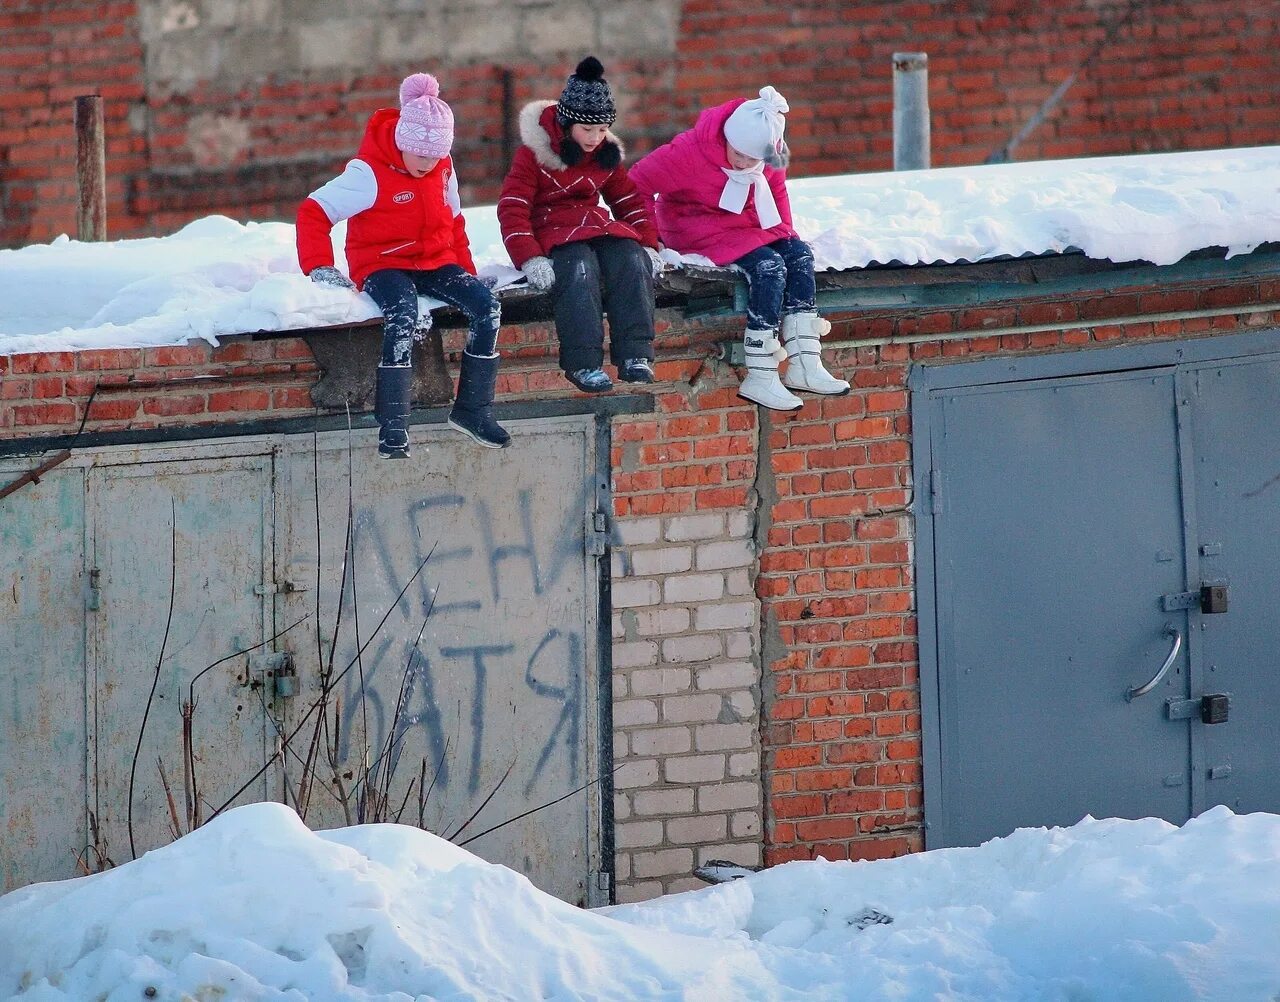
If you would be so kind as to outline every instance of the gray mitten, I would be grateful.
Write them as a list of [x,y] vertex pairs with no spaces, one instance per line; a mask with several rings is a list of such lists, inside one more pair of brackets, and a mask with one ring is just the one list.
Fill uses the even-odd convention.
[[335,266],[320,266],[313,269],[309,274],[310,279],[317,284],[354,291],[356,287],[353,282],[339,271]]
[[554,267],[550,259],[544,256],[536,256],[526,261],[521,269],[530,287],[539,292],[545,292],[553,286],[555,281]]

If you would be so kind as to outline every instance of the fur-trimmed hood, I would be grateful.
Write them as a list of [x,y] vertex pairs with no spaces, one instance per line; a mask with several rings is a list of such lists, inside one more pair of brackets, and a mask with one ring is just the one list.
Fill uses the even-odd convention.
[[[533,151],[537,163],[551,170],[564,170],[577,165],[586,154],[559,125],[556,115],[556,101],[531,101],[520,112],[518,121],[520,140]],[[626,150],[619,138],[610,130],[606,132],[604,142],[591,154],[602,168],[610,169],[622,163]]]

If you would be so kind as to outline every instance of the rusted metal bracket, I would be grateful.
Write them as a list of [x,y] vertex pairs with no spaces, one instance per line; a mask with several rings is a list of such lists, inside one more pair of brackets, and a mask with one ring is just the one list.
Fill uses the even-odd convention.
[[70,450],[65,449],[56,453],[32,470],[24,474],[4,487],[0,489],[0,500],[20,489],[27,484],[39,484],[41,476],[70,459],[72,454]]

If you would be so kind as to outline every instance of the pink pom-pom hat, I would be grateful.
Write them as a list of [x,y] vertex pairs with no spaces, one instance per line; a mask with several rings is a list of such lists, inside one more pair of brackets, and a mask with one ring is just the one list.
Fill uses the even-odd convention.
[[428,158],[443,158],[449,155],[453,141],[454,125],[453,115],[449,105],[439,98],[439,84],[435,77],[427,73],[415,73],[404,79],[400,87],[400,119],[395,130],[395,142],[400,151]]

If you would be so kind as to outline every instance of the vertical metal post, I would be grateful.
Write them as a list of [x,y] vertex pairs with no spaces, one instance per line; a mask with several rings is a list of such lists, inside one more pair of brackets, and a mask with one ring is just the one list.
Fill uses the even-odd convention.
[[78,191],[78,238],[82,241],[104,241],[106,237],[105,155],[103,101],[100,95],[75,97],[75,128],[77,140],[76,170]]
[[893,118],[894,170],[927,169],[930,165],[930,122],[928,100],[928,53],[918,52],[897,52],[892,55],[893,71]]

